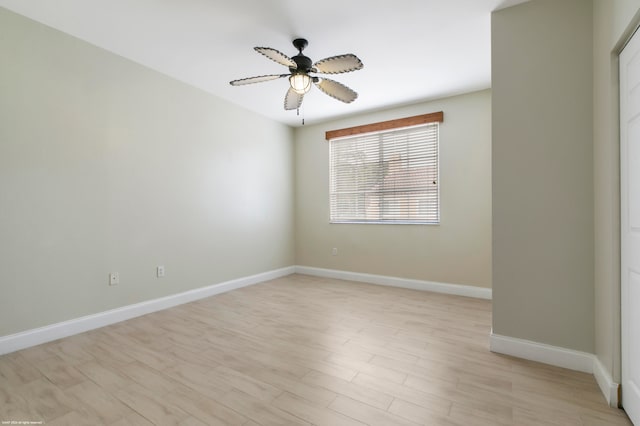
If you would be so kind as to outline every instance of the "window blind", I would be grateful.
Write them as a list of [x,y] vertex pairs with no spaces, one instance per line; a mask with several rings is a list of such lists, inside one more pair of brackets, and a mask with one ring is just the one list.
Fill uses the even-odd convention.
[[439,224],[439,188],[438,151],[439,123],[437,122],[412,127],[330,139],[330,223],[388,223]]

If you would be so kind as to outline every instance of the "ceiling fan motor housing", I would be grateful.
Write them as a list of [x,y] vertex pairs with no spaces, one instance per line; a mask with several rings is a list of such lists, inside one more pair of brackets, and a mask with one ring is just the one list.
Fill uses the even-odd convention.
[[290,70],[293,73],[306,73],[310,72],[313,66],[312,60],[308,57],[302,54],[302,51],[306,48],[308,44],[307,39],[300,38],[293,40],[292,44],[299,51],[298,55],[293,56],[291,59],[296,63],[297,67],[295,69],[291,67]]
[[307,73],[311,71],[312,65],[312,60],[308,57],[301,54],[296,55],[291,58],[296,64],[298,68],[290,68],[291,73]]

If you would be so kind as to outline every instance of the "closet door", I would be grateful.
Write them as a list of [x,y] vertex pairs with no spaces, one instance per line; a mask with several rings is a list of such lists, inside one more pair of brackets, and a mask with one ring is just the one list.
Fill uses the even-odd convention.
[[629,417],[635,425],[640,425],[640,31],[636,33],[620,55],[620,105],[621,197],[621,268],[622,374],[622,404]]

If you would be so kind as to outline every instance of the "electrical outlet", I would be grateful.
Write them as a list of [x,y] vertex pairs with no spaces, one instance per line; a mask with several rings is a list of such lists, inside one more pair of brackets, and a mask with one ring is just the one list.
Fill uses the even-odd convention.
[[337,248],[333,248],[332,250],[332,254],[333,256],[337,256],[338,254],[338,250]]
[[157,266],[157,277],[160,278],[165,276],[165,267],[161,265],[162,266]]
[[118,285],[119,283],[119,275],[117,272],[113,272],[109,274],[109,285],[111,286]]

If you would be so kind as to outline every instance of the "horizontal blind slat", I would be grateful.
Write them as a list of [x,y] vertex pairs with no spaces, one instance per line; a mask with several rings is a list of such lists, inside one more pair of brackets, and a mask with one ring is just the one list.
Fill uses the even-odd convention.
[[438,123],[422,126],[330,140],[330,220],[334,222],[409,223],[439,223]]

